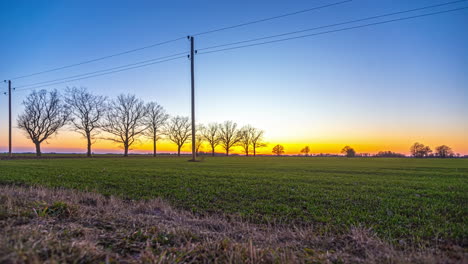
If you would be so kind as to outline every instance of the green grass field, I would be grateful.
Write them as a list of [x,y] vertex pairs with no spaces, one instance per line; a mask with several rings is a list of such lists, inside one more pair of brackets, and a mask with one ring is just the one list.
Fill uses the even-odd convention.
[[15,184],[73,188],[133,199],[163,198],[175,206],[200,214],[223,213],[230,215],[239,215],[252,222],[271,222],[289,224],[313,224],[317,232],[344,232],[351,226],[362,226],[371,228],[381,238],[396,244],[424,245],[443,240],[466,247],[468,234],[468,159],[458,159],[325,158],[277,157],[229,157],[205,158],[203,162],[187,162],[187,158],[162,157],[158,158],[135,157],[127,158],[20,160],[0,160],[0,184]]

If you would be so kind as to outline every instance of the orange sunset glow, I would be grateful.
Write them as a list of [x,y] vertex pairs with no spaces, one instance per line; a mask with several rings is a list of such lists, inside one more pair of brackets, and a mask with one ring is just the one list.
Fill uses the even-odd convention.
[[[304,146],[309,146],[311,149],[311,154],[340,154],[340,151],[344,146],[349,145],[356,149],[358,153],[374,154],[380,151],[392,151],[404,154],[409,154],[409,148],[415,142],[421,142],[427,145],[435,147],[443,144],[451,146],[455,153],[468,154],[468,142],[464,133],[456,134],[446,138],[441,137],[436,134],[423,137],[417,136],[398,138],[398,135],[375,136],[369,135],[353,135],[346,138],[334,137],[323,135],[323,139],[319,139],[317,136],[310,139],[304,138],[297,139],[276,137],[268,138],[268,132],[265,139],[269,146],[258,149],[257,154],[262,155],[271,155],[273,146],[279,144],[285,146],[285,155],[297,155]],[[43,145],[43,151],[48,152],[84,153],[86,149],[86,140],[80,135],[71,131],[64,131],[48,141],[48,143]],[[112,141],[104,140],[98,140],[93,146],[95,153],[122,153],[122,147]],[[19,131],[13,137],[16,148],[23,152],[34,152],[34,144]],[[151,153],[153,147],[151,141],[146,138],[142,137],[133,147],[131,153],[145,154]],[[165,153],[176,153],[176,145],[166,140],[162,140],[157,143],[158,152]],[[191,149],[191,144],[187,142],[181,150],[185,153],[190,153]],[[237,146],[229,153],[236,154],[244,154],[241,147]],[[208,144],[204,143],[200,149],[203,152],[210,152],[211,150]],[[224,151],[221,146],[217,146],[216,152],[222,154]]]

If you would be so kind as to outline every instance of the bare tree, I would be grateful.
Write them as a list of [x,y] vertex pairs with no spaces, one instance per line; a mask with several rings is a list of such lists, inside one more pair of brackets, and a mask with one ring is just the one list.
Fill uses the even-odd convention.
[[196,151],[196,155],[198,156],[200,149],[203,149],[203,145],[205,141],[203,135],[202,135],[199,133],[197,133],[198,131],[196,133],[196,143],[195,147]]
[[390,151],[379,151],[378,153],[373,156],[378,157],[407,157],[403,154]]
[[273,148],[272,152],[278,156],[281,156],[284,152],[284,148],[283,146],[278,144],[279,145],[277,145]]
[[127,157],[129,149],[136,140],[138,135],[142,134],[146,127],[143,122],[143,119],[146,114],[146,108],[144,102],[133,95],[128,94],[128,95],[121,94],[116,99],[111,101],[102,126],[102,130],[112,135],[109,140],[122,144],[124,149],[124,156]]
[[48,139],[50,137],[57,133],[60,128],[64,126],[69,119],[70,111],[66,105],[61,100],[57,90],[54,90],[48,93],[45,89],[38,92],[34,91],[22,102],[25,107],[24,113],[23,113],[17,118],[18,127],[26,132],[28,137],[32,140],[36,148],[36,156],[41,156],[41,143]]
[[346,157],[355,157],[356,153],[356,152],[353,148],[349,146],[345,146],[341,151],[341,153],[346,155]]
[[157,151],[156,145],[158,140],[161,139],[162,130],[164,125],[170,116],[167,114],[162,106],[155,102],[149,102],[146,106],[147,113],[143,119],[143,123],[148,128],[143,133],[146,137],[150,138],[153,142],[153,157],[156,157]]
[[191,136],[191,124],[189,121],[188,117],[185,117],[178,116],[171,118],[167,124],[166,124],[164,132],[168,139],[176,144],[178,148],[178,156],[180,156],[180,152],[183,145],[188,141]]
[[215,148],[220,144],[219,131],[219,124],[215,123],[211,123],[204,127],[200,130],[201,134],[211,147],[212,155],[213,157],[215,154]]
[[301,151],[301,153],[302,153],[306,156],[308,156],[310,151],[310,147],[309,146],[305,146]]
[[72,88],[68,88],[65,100],[71,111],[72,116],[71,120],[75,131],[84,136],[87,140],[87,158],[92,156],[91,147],[94,142],[94,137],[99,134],[100,122],[106,111],[106,97],[92,94],[93,93],[88,92],[86,88],[78,88],[74,87]]
[[253,134],[255,130],[256,129],[249,125],[246,125],[239,130],[239,143],[238,143],[243,149],[246,156],[249,156],[250,148],[251,144],[252,146]]
[[425,157],[429,155],[432,151],[429,146],[426,146],[423,144],[416,142],[411,146],[410,151],[412,155],[413,156],[419,158]]
[[253,151],[253,155],[256,156],[256,152],[257,148],[267,147],[267,143],[264,142],[264,131],[260,129],[254,128],[253,127],[251,141]]
[[239,132],[237,128],[237,124],[231,121],[225,121],[224,123],[220,125],[219,130],[219,137],[220,145],[225,149],[226,155],[227,157],[229,154],[230,149],[238,143],[240,139],[239,134]]
[[436,156],[441,157],[439,158],[444,158],[456,156],[455,155],[453,151],[450,147],[445,145],[441,145],[441,146],[436,147]]

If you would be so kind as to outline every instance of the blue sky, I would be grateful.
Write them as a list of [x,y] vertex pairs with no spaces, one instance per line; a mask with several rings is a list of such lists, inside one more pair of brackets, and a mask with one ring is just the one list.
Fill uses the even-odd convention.
[[[241,124],[251,124],[266,130],[268,140],[273,143],[304,144],[316,145],[319,152],[328,152],[338,144],[356,145],[358,151],[369,152],[384,150],[407,151],[411,142],[418,141],[432,145],[451,144],[456,151],[468,154],[468,35],[465,30],[468,23],[468,10],[435,16],[249,48],[196,56],[197,120],[205,123],[216,121],[233,120]],[[4,79],[91,59],[199,32],[331,3],[340,0],[294,1],[19,1],[4,1],[0,2],[1,55],[0,78]],[[190,71],[188,58],[140,69],[48,87],[63,90],[67,86],[84,86],[97,93],[113,97],[120,93],[134,93],[146,101],[155,100],[164,106],[171,115],[190,115]],[[202,36],[195,38],[197,48],[302,29],[445,2],[429,0],[406,1],[402,0],[356,0],[341,5],[254,25]],[[82,66],[14,81],[13,87],[117,66],[188,50],[189,41],[181,40],[174,43]],[[0,114],[0,151],[6,150],[6,96],[0,96],[0,106],[4,114]],[[21,91],[13,95],[13,120],[22,110],[21,102],[29,91]],[[22,133],[15,128],[15,138],[19,150],[28,150],[27,141]],[[60,134],[49,142],[51,151],[71,138]],[[434,11],[468,6],[466,2],[436,9]],[[4,90],[6,84],[0,84],[0,90]]]

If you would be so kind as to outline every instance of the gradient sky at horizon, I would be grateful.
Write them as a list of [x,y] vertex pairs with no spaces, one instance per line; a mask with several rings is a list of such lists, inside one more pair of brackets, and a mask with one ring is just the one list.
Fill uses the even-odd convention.
[[[249,124],[264,129],[270,146],[259,152],[269,155],[274,144],[284,144],[288,154],[297,153],[304,145],[309,145],[313,153],[338,153],[343,146],[350,145],[360,153],[374,153],[383,149],[407,154],[411,144],[417,141],[433,147],[444,144],[451,146],[457,153],[468,154],[468,33],[468,10],[290,41],[196,56],[197,121],[204,123],[232,120],[241,125]],[[0,78],[4,79],[91,59],[199,32],[341,1],[339,0],[291,1],[181,1],[109,1],[72,1],[20,1],[0,1],[0,16],[1,50]],[[132,93],[146,101],[155,100],[166,108],[169,114],[189,116],[190,112],[190,71],[188,58],[100,77],[45,87],[62,91],[68,86],[83,86],[96,93],[113,98],[120,93]],[[447,2],[430,0],[356,0],[340,5],[254,25],[196,37],[197,48],[303,29],[392,12]],[[190,44],[185,40],[77,67],[14,81],[13,87],[122,65],[188,50]],[[78,133],[63,131],[43,145],[43,152],[85,152],[85,141]],[[16,126],[16,117],[23,109],[21,102],[30,91],[13,92],[14,152],[34,151],[34,146]],[[7,96],[0,95],[0,152],[7,151]],[[109,141],[98,141],[93,148],[97,152],[118,152],[120,147]],[[467,6],[468,2],[392,17],[388,19]],[[151,152],[150,142],[142,142],[134,147],[135,152]],[[159,150],[175,152],[175,144],[161,142]],[[7,85],[0,83],[0,91],[4,91]],[[189,144],[183,149],[189,151]]]

